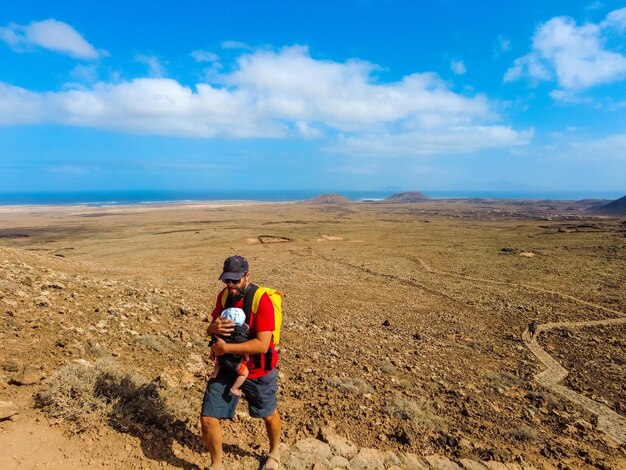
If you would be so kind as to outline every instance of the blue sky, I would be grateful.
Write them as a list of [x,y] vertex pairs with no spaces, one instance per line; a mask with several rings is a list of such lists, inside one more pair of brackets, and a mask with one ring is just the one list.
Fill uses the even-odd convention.
[[299,2],[278,0],[143,2],[32,1],[9,2],[0,9],[0,191],[143,189],[272,189],[369,190],[394,187],[410,190],[511,190],[607,192],[626,193],[626,4],[615,1],[532,0],[509,2],[362,0]]

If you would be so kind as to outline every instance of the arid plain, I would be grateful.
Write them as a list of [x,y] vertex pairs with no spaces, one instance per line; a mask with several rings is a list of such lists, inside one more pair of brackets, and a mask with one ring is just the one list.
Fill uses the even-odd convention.
[[[284,440],[288,445],[332,431],[360,447],[422,455],[438,454],[452,460],[469,459],[548,468],[624,468],[626,457],[624,418],[626,411],[626,220],[589,215],[574,203],[527,204],[502,201],[427,201],[416,203],[338,203],[196,204],[101,207],[0,207],[0,400],[16,410],[0,423],[3,460],[24,466],[47,462],[25,450],[43,432],[62,433],[49,452],[63,455],[78,468],[92,466],[140,468],[155,466],[194,468],[208,463],[199,438],[197,415],[210,365],[207,355],[206,320],[221,286],[217,279],[224,257],[238,253],[250,259],[252,280],[285,292],[285,317],[281,345],[279,406],[284,420]],[[119,420],[77,424],[70,415],[54,414],[34,398],[50,388],[55,373],[79,359],[95,364],[105,359],[123,371],[131,369],[156,386],[154,399],[168,408],[172,422],[121,425]],[[241,414],[224,429],[231,461],[242,461],[263,451],[263,426]],[[537,377],[547,367],[533,351],[542,351],[570,372],[564,380]],[[535,319],[540,330],[532,340],[524,330]]]

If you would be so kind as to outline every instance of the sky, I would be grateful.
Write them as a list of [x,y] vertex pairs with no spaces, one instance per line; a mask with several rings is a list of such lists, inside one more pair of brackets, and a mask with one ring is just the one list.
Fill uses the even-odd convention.
[[468,190],[570,191],[626,193],[626,2],[602,0],[436,1],[382,0],[273,0],[148,2],[135,0],[98,2],[25,0],[0,6],[0,192],[169,189],[174,190],[379,190],[388,188],[423,191]]

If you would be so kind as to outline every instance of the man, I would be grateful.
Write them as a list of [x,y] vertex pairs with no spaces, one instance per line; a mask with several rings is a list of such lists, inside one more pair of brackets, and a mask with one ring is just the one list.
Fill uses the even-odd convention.
[[[211,355],[216,357],[226,354],[248,355],[249,376],[241,388],[248,403],[250,416],[264,420],[269,440],[270,449],[263,467],[268,470],[280,468],[280,461],[278,445],[280,440],[281,420],[276,408],[277,378],[276,366],[278,358],[272,339],[275,325],[273,304],[266,292],[261,296],[257,311],[249,311],[249,340],[241,343],[227,343],[219,337],[230,336],[234,329],[234,322],[220,317],[222,311],[229,307],[250,309],[251,302],[246,302],[246,296],[255,286],[251,284],[248,261],[240,256],[231,256],[225,260],[222,273],[219,278],[227,286],[219,293],[212,315],[212,321],[207,330],[208,334],[217,336],[217,340],[211,347]],[[218,376],[208,381],[202,405],[201,422],[203,437],[212,459],[212,468],[216,470],[223,468],[222,457],[222,430],[220,419],[233,419],[239,397],[228,393],[236,376],[227,370],[220,370]],[[228,294],[224,304],[222,300],[227,289]]]

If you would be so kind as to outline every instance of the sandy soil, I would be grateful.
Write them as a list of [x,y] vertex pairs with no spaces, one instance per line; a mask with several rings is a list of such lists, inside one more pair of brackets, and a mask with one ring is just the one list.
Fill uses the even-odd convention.
[[[622,219],[590,218],[570,204],[525,207],[520,203],[432,201],[412,204],[204,204],[143,207],[0,208],[0,401],[10,402],[19,413],[0,421],[1,460],[23,469],[60,461],[59,468],[118,467],[122,461],[127,468],[173,467],[195,468],[208,462],[199,440],[196,416],[208,372],[205,322],[221,284],[217,280],[224,257],[236,253],[250,259],[253,279],[286,292],[280,375],[280,410],[284,420],[284,440],[288,445],[315,436],[328,426],[360,447],[506,462],[525,463],[545,468],[620,468],[625,462],[626,448],[619,438],[602,430],[595,412],[534,379],[545,368],[521,336],[532,319],[540,323],[600,322],[626,315],[626,224]],[[151,428],[131,432],[105,423],[73,436],[71,422],[52,420],[34,406],[34,396],[47,388],[54,373],[78,358],[94,363],[105,357],[159,385],[159,392],[179,421],[169,429]],[[577,328],[575,345],[545,330],[535,342],[571,373],[561,385],[624,416],[625,360],[620,325]],[[230,458],[236,461],[263,453],[262,426],[242,413],[224,428]],[[604,374],[595,374],[584,358],[592,349]],[[42,451],[31,452],[33,441]]]

